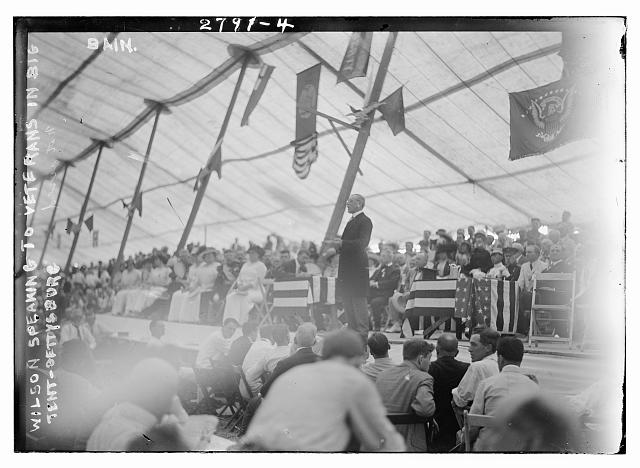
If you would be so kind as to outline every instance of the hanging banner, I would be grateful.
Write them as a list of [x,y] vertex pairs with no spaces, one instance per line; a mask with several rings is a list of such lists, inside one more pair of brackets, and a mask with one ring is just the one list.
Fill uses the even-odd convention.
[[363,77],[367,75],[367,71],[371,47],[373,32],[353,32],[343,59],[337,81],[338,83],[356,77]]
[[258,78],[251,94],[241,121],[241,127],[249,124],[249,118],[251,114],[256,107],[265,89],[269,79],[275,67],[263,63]]
[[534,89],[509,94],[510,108],[510,149],[509,160],[516,160],[521,158],[545,153],[584,136],[584,129],[578,117],[580,113],[576,111],[576,86],[567,81],[562,80]]
[[298,141],[307,138],[316,132],[316,118],[317,104],[321,64],[318,64],[297,74],[296,115],[296,129],[295,140]]
[[398,89],[381,102],[379,108],[384,118],[388,124],[394,136],[405,130],[405,120],[402,87]]

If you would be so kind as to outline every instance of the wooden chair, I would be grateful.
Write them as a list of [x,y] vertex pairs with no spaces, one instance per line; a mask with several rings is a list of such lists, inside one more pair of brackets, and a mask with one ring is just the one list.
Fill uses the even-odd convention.
[[[575,272],[573,273],[542,273],[535,276],[532,297],[528,342],[529,348],[533,342],[537,348],[537,341],[565,342],[572,348],[574,319],[575,285]],[[538,320],[554,323],[567,323],[568,337],[555,337],[555,330],[550,334],[542,334],[539,328]],[[540,313],[549,315],[549,317],[540,318]]]
[[425,439],[428,444],[432,443],[434,434],[436,431],[437,425],[433,419],[434,418],[425,418],[420,416],[413,412],[407,413],[388,413],[387,417],[393,425],[423,425],[425,433]]
[[464,421],[463,429],[465,449],[466,452],[472,452],[472,447],[470,437],[470,431],[471,427],[483,427],[492,426],[494,418],[492,416],[472,414],[470,414],[466,409],[463,414],[463,423]]

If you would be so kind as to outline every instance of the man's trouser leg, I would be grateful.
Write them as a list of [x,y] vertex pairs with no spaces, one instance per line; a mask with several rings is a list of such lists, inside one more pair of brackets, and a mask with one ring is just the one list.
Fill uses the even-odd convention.
[[384,314],[386,306],[388,302],[388,298],[379,296],[372,298],[370,303],[372,312],[374,329],[379,329],[382,325],[382,318]]
[[365,297],[345,297],[344,302],[345,312],[347,316],[348,323],[348,327],[358,333],[363,338],[363,347],[366,343],[368,338],[369,325],[368,320],[367,303]]

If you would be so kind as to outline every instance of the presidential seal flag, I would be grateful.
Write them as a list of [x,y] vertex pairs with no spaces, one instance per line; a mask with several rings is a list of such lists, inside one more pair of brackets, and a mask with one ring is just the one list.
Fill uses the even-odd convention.
[[583,136],[582,126],[579,121],[576,109],[577,87],[569,81],[562,80],[534,89],[509,94],[510,108],[510,150],[509,159],[514,160],[533,155],[543,154],[579,138]]

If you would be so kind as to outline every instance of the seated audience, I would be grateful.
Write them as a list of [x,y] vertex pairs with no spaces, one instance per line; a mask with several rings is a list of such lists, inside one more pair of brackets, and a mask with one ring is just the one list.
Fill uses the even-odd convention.
[[383,333],[375,332],[368,339],[367,343],[370,353],[374,359],[374,362],[366,363],[362,366],[362,371],[375,383],[377,376],[383,371],[396,365],[389,357],[390,344],[387,338]]
[[491,269],[492,265],[490,255],[485,246],[486,238],[485,234],[481,232],[474,233],[474,249],[471,254],[469,263],[462,268],[462,273],[468,276],[481,276],[482,273],[486,274]]
[[558,243],[551,245],[549,252],[549,258],[548,267],[544,271],[544,273],[570,273],[574,270],[562,257],[563,251],[562,246]]
[[90,331],[96,342],[96,346],[99,346],[104,343],[109,337],[113,336],[114,332],[112,329],[100,322],[96,321],[96,313],[92,310],[87,310],[85,313],[85,319],[88,327]]
[[266,266],[260,260],[264,251],[259,246],[253,246],[248,251],[248,261],[242,266],[236,282],[235,289],[227,294],[223,320],[224,321],[228,318],[234,318],[239,324],[243,324],[249,320],[249,313],[254,309],[254,305],[261,303],[264,299],[262,286],[266,272]]
[[400,269],[393,262],[393,254],[388,248],[382,251],[380,259],[380,265],[370,277],[369,300],[373,322],[373,331],[381,331],[383,315],[386,321],[386,309],[389,299],[393,294],[394,290],[398,287],[400,279]]
[[202,369],[211,369],[212,365],[211,361],[222,361],[227,357],[237,329],[238,325],[237,321],[231,318],[229,318],[224,321],[222,328],[213,332],[200,346],[196,359],[196,367]]
[[67,312],[69,316],[69,319],[63,322],[60,328],[60,343],[61,345],[68,341],[75,339],[79,339],[86,343],[88,347],[92,350],[96,348],[96,340],[92,334],[89,326],[84,319],[83,304],[82,300],[73,300],[67,307]]
[[[381,396],[384,405],[389,413],[413,413],[426,419],[434,415],[435,409],[433,390],[433,378],[427,373],[430,363],[430,359],[434,346],[422,338],[413,338],[405,341],[403,345],[403,363],[380,372],[376,380],[376,387]],[[427,446],[424,425],[414,424],[412,425],[399,425],[395,427],[405,439],[408,452],[426,452]]]
[[[514,243],[512,247],[508,247],[503,250],[506,262],[506,266],[509,273],[509,281],[517,281],[519,277],[521,268],[518,262],[519,257],[525,258],[521,254],[522,248],[520,244]],[[515,247],[517,244],[518,248]]]
[[142,434],[146,434],[166,417],[172,416],[180,421],[186,420],[186,414],[179,404],[177,397],[178,377],[174,368],[165,361],[158,359],[147,359],[142,361],[133,368],[122,392],[122,401],[106,412],[102,419],[89,438],[87,445],[87,451],[126,451],[131,442]]
[[[506,398],[513,397],[521,397],[538,391],[537,381],[522,372],[520,368],[524,353],[524,346],[520,339],[513,337],[502,337],[498,340],[497,349],[497,359],[500,372],[481,381],[475,394],[469,413],[490,416],[494,416]],[[486,435],[486,428],[472,427],[470,433],[472,445],[476,439],[479,447],[483,444],[482,440]]]
[[438,434],[434,437],[433,445],[428,449],[432,452],[448,452],[456,446],[456,434],[459,428],[452,406],[452,390],[459,385],[470,364],[454,359],[458,354],[458,340],[451,334],[444,333],[437,339],[436,350],[437,360],[431,363],[428,371],[434,381],[433,387],[435,404],[436,408],[434,418],[439,427]]
[[386,412],[375,386],[358,369],[362,363],[362,342],[360,336],[351,330],[343,329],[328,334],[324,340],[322,362],[297,366],[279,377],[272,386],[250,425],[242,443],[243,450],[279,451],[341,452],[347,450],[353,437],[357,439],[359,447],[365,451],[403,451],[405,447],[402,438],[387,419]]
[[275,347],[269,350],[250,367],[246,372],[247,381],[251,390],[254,395],[258,393],[262,385],[264,379],[273,372],[279,361],[290,355],[290,342],[288,326],[281,324],[273,326],[272,335],[275,342]]
[[189,276],[189,285],[182,291],[176,291],[172,296],[168,320],[172,321],[189,322],[199,322],[201,314],[206,313],[209,301],[212,299],[214,286],[218,275],[218,269],[219,265],[216,261],[216,253],[215,249],[206,249],[198,255],[202,258],[202,262],[197,265],[193,265],[190,269]]
[[307,322],[300,325],[297,330],[294,339],[295,352],[289,356],[279,361],[275,367],[269,378],[260,390],[261,396],[265,398],[269,389],[276,379],[294,367],[304,364],[308,364],[316,362],[320,357],[314,352],[313,347],[316,343],[316,338],[317,328],[311,323]]
[[128,312],[127,307],[129,301],[129,297],[133,295],[137,287],[141,286],[142,280],[142,275],[140,270],[136,269],[133,260],[129,259],[126,264],[126,269],[122,272],[118,281],[113,283],[117,291],[111,313],[115,315],[121,315],[126,312]]
[[496,352],[499,333],[491,329],[484,329],[478,334],[473,334],[470,339],[469,348],[469,352],[471,356],[471,363],[464,376],[457,387],[451,391],[455,407],[462,409],[469,407],[473,400],[478,387],[481,381],[499,373]]
[[252,345],[258,339],[258,324],[252,320],[242,325],[242,336],[236,339],[231,345],[228,355],[228,361],[233,365],[242,365],[244,359]]

